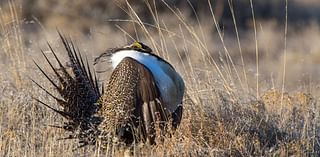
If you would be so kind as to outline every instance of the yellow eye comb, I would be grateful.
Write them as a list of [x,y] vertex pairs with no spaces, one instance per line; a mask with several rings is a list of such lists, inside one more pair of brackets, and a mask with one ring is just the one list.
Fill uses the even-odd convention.
[[132,47],[136,47],[137,48],[142,49],[142,45],[138,42],[134,42],[132,45]]

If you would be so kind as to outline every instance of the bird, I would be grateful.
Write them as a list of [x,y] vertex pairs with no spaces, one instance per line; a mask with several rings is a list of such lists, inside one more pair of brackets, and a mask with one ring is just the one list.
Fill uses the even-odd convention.
[[[124,125],[123,132],[121,136],[126,137],[129,143],[140,137],[131,133],[134,131],[129,129],[132,127],[141,132],[137,135],[143,135],[142,140],[154,143],[155,135],[155,125],[156,121],[163,122],[168,122],[171,117],[172,121],[172,126],[175,130],[180,123],[183,109],[182,103],[185,87],[183,79],[170,63],[152,52],[152,49],[140,42],[134,42],[134,43],[124,47],[110,50],[96,58],[94,64],[97,64],[102,58],[109,58],[111,61],[113,69],[108,86],[106,88],[105,96],[103,96],[103,102],[107,102],[102,105],[102,112],[109,112],[108,107],[116,102],[121,106],[122,105],[131,108],[133,114],[132,114],[131,119],[135,119],[128,125]],[[127,87],[127,90],[121,91],[123,87]],[[114,96],[113,93],[119,93],[119,96]],[[104,124],[108,126],[108,121]]]
[[55,126],[71,132],[65,139],[78,139],[82,146],[90,145],[95,145],[98,140],[105,144],[111,141],[116,140],[129,145],[135,142],[141,142],[145,143],[156,144],[156,139],[157,127],[162,135],[166,134],[168,130],[175,130],[181,124],[183,109],[183,100],[185,89],[185,85],[182,77],[168,61],[153,53],[152,49],[141,42],[137,42],[118,48],[113,48],[109,49],[94,59],[94,65],[98,64],[101,60],[109,60],[112,64],[112,71],[109,79],[107,83],[100,83],[95,71],[91,69],[88,60],[83,58],[79,50],[70,39],[66,38],[59,32],[60,37],[67,53],[69,61],[67,65],[63,65],[50,45],[48,45],[59,67],[56,69],[43,51],[43,55],[54,73],[54,78],[51,78],[36,61],[35,64],[41,72],[55,88],[54,88],[60,95],[56,96],[45,87],[36,81],[31,80],[37,85],[56,100],[62,109],[57,109],[37,98],[35,100],[56,112],[68,120],[61,126]]

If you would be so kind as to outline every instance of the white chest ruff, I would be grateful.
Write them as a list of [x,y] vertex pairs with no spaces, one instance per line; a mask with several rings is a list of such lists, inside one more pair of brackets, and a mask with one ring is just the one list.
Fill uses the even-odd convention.
[[[136,60],[145,66],[151,71],[157,85],[160,91],[161,96],[165,104],[165,106],[170,112],[174,112],[179,104],[181,103],[183,95],[183,91],[178,91],[180,90],[184,90],[184,84],[183,83],[182,79],[179,74],[175,72],[175,71],[171,66],[164,62],[159,61],[157,58],[151,55],[144,53],[138,52],[134,50],[123,50],[121,51],[116,53],[112,55],[111,59],[113,68],[114,68],[126,57],[130,57]],[[182,81],[182,84],[176,85],[177,80]],[[168,76],[168,72],[174,73],[175,74],[169,75]],[[179,78],[173,78],[169,76],[174,76]],[[178,89],[178,85],[182,89]]]

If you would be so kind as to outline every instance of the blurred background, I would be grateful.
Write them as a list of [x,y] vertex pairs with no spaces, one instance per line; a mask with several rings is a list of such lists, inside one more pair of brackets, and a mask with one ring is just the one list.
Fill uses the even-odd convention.
[[[244,74],[239,77],[243,78],[246,74],[249,82],[259,76],[259,84],[266,89],[281,87],[285,62],[286,87],[290,90],[317,90],[320,82],[320,69],[316,66],[320,65],[320,32],[319,28],[320,14],[320,2],[316,0],[288,0],[287,12],[288,28],[287,38],[285,39],[286,2],[282,0],[253,0],[251,5],[249,0],[213,0],[209,1],[185,0],[177,0],[157,1],[149,0],[143,1],[107,0],[79,0],[75,1],[63,0],[1,0],[0,5],[2,30],[0,34],[2,43],[6,43],[6,38],[15,37],[14,33],[18,34],[18,42],[22,48],[23,53],[35,58],[40,54],[38,49],[46,49],[46,42],[52,43],[56,47],[60,46],[57,30],[71,36],[85,53],[92,58],[109,48],[123,46],[135,40],[139,40],[160,51],[164,50],[163,43],[167,50],[173,50],[163,57],[173,60],[178,59],[178,52],[185,61],[187,56],[192,57],[194,68],[202,68],[202,57],[196,42],[190,34],[190,27],[199,38],[204,43],[209,56],[214,58],[221,67],[226,61],[225,50],[231,57],[237,69],[245,68]],[[0,53],[2,66],[10,62],[8,54]],[[167,34],[164,40],[156,26],[163,28]],[[139,20],[143,23],[153,39],[150,38],[139,24]],[[6,44],[1,44],[0,50],[3,51],[11,47]],[[191,45],[181,41],[181,36],[191,41]],[[284,56],[285,42],[287,42],[286,49],[286,56]],[[248,84],[252,89],[255,85]],[[217,31],[221,30],[221,37]],[[256,66],[259,66],[258,72]],[[257,57],[259,62],[257,65]]]
[[[165,157],[168,150],[174,155],[187,152],[186,156],[209,156],[208,151],[219,156],[263,156],[319,156],[320,144],[320,109],[318,101],[320,97],[320,18],[320,0],[167,0],[18,0],[0,0],[0,156],[15,156],[23,154],[27,156],[55,156],[60,153],[69,156],[90,156],[90,151],[96,150],[84,148],[75,150],[77,144],[73,141],[56,140],[63,138],[62,130],[47,126],[53,124],[59,124],[64,120],[55,113],[41,105],[34,98],[40,99],[58,109],[56,101],[32,82],[32,78],[50,91],[54,90],[51,84],[36,67],[34,62],[40,65],[50,77],[53,73],[42,55],[41,51],[56,65],[52,53],[47,44],[49,43],[64,65],[68,62],[63,45],[58,34],[58,30],[63,34],[70,37],[82,54],[86,56],[89,62],[107,49],[126,45],[136,40],[141,41],[153,49],[155,53],[168,60],[183,77],[186,85],[186,92],[184,118],[174,141],[159,146],[155,149],[134,147],[138,150],[154,153],[163,152]],[[106,81],[111,70],[110,65],[106,62],[93,68],[99,72],[99,80]],[[160,155],[135,155],[139,156],[162,156]],[[96,152],[91,152],[91,156],[97,156]]]

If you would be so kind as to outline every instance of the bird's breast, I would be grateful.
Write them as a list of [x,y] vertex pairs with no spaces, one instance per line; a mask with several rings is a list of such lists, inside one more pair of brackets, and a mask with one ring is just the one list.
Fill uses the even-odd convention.
[[183,97],[184,91],[184,85],[183,81],[181,77],[172,67],[172,66],[165,62],[161,60],[160,60],[154,56],[134,50],[123,50],[120,52],[118,52],[114,54],[111,58],[113,67],[114,69],[121,61],[121,60],[127,57],[133,58],[146,67],[150,70],[155,80],[157,86],[159,90],[164,103],[165,108],[171,112],[174,112],[179,104],[181,103]]

